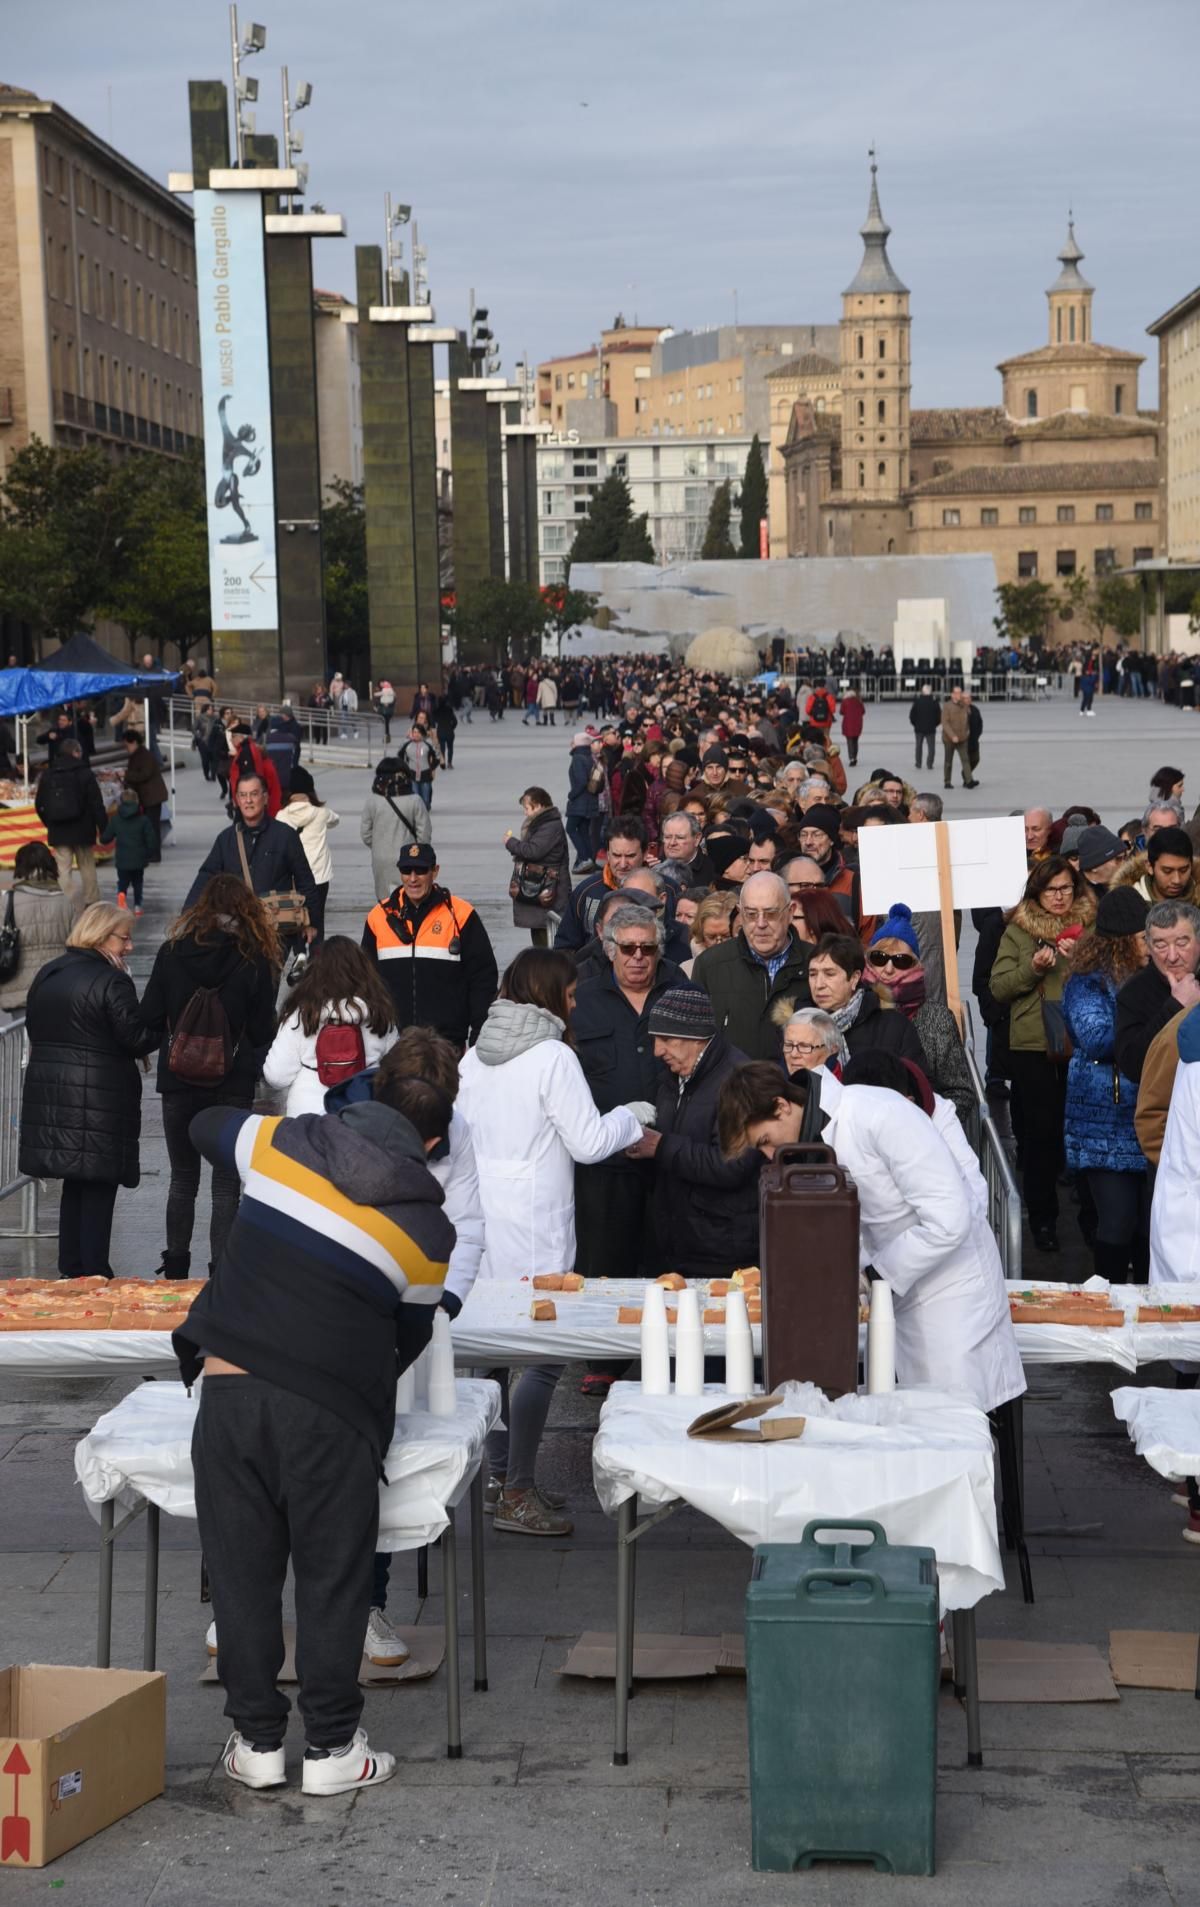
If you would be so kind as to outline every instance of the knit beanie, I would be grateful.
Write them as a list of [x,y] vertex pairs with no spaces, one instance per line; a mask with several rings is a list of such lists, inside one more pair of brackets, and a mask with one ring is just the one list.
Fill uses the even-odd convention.
[[648,1031],[651,1037],[709,1040],[715,1037],[717,1030],[711,1001],[707,993],[699,987],[681,987],[667,990],[651,1006],[648,1018]]
[[919,942],[912,921],[912,911],[905,903],[893,903],[885,919],[873,935],[869,944],[874,945],[885,940],[899,940],[908,946],[914,954],[920,957]]
[[1080,871],[1085,874],[1111,859],[1121,857],[1123,852],[1122,843],[1109,829],[1101,825],[1093,825],[1084,828],[1079,836],[1078,851]]
[[717,876],[724,877],[732,864],[747,854],[750,843],[746,836],[738,833],[713,835],[705,838],[703,846],[705,853]]
[[831,841],[837,843],[840,833],[841,817],[838,809],[831,804],[817,803],[804,812],[800,821],[800,828],[816,828],[827,834]]
[[1113,886],[1103,893],[1098,904],[1095,926],[1097,932],[1116,939],[1144,931],[1149,904],[1132,886]]

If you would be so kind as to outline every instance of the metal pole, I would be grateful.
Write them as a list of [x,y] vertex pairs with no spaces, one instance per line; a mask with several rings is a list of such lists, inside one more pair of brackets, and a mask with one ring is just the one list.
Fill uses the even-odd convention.
[[[292,162],[291,135],[291,111],[290,107],[288,67],[284,65],[281,70],[283,125],[283,150],[284,166],[290,169]],[[293,195],[289,190],[287,210],[290,217],[294,210]]]
[[143,1669],[152,1671],[156,1666],[157,1609],[159,1566],[159,1533],[160,1513],[159,1506],[147,1502],[146,1540],[144,1586],[143,1647]]
[[975,1609],[962,1612],[961,1631],[964,1651],[963,1676],[966,1694],[968,1766],[981,1767],[983,1762],[979,1696]]
[[447,1757],[453,1760],[462,1759],[457,1566],[455,1516],[453,1508],[448,1508],[449,1525],[442,1535],[440,1547],[442,1552],[447,1686],[448,1733]]
[[472,1613],[474,1644],[474,1692],[488,1691],[486,1602],[485,1587],[485,1562],[483,1541],[484,1499],[483,1467],[481,1462],[472,1481],[470,1492],[472,1582]]
[[101,1505],[101,1544],[99,1558],[97,1649],[97,1666],[105,1669],[110,1666],[113,1580],[113,1531],[115,1510],[113,1501],[109,1500]]
[[235,119],[235,144],[236,158],[239,168],[244,162],[243,135],[239,92],[240,64],[239,31],[236,4],[231,4],[229,8],[230,19],[233,86],[233,99]]
[[176,770],[174,704],[169,700],[168,705],[169,727],[169,763],[170,785],[170,819],[174,827],[176,807]]
[[631,1655],[633,1617],[632,1594],[632,1533],[636,1517],[636,1498],[631,1498],[619,1506],[617,1534],[617,1600],[614,1671],[615,1712],[613,1764],[620,1767],[628,1766],[628,1717],[629,1679],[627,1663]]

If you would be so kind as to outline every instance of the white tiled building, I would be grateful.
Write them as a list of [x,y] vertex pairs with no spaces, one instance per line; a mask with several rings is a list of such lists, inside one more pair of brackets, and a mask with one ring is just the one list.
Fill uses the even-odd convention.
[[630,489],[634,516],[646,513],[657,560],[665,564],[699,557],[714,491],[728,479],[732,482],[733,506],[732,534],[736,545],[740,531],[737,516],[743,474],[751,440],[749,435],[648,441],[644,438],[610,439],[596,443],[566,441],[577,433],[561,432],[556,440],[539,444],[537,453],[539,574],[542,585],[564,580],[567,557],[580,520],[587,514],[594,491],[616,470],[625,477]]

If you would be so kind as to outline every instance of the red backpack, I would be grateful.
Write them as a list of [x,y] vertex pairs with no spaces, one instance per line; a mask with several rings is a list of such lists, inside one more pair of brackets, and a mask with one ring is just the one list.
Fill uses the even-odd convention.
[[317,1034],[315,1051],[316,1069],[320,1083],[327,1088],[337,1087],[366,1067],[366,1054],[361,1025],[331,1020],[324,1024]]

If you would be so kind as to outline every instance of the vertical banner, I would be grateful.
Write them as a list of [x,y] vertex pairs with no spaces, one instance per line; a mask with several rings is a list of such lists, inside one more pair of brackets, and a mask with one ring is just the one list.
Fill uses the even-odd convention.
[[760,560],[767,560],[769,556],[769,521],[767,517],[762,517],[759,524],[759,554]]
[[262,195],[242,188],[225,194],[203,189],[194,194],[195,234],[206,477],[212,630],[239,628],[273,632],[279,627],[276,576],[276,513],[271,439],[270,378]]

